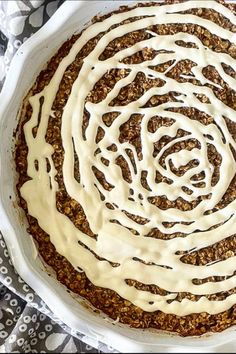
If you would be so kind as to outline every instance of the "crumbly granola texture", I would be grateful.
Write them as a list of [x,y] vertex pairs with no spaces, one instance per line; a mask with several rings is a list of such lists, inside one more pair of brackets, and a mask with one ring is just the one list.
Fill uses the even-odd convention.
[[[157,311],[153,312],[146,312],[122,298],[112,290],[98,287],[91,283],[84,272],[79,272],[62,256],[57,252],[48,235],[39,226],[37,220],[28,213],[27,204],[20,194],[20,188],[29,178],[27,174],[27,147],[23,131],[24,125],[31,117],[32,109],[28,101],[28,97],[41,91],[50,81],[60,62],[68,53],[80,34],[76,34],[66,41],[48,63],[45,69],[40,72],[34,85],[25,99],[17,131],[17,137],[15,155],[16,168],[19,175],[17,187],[20,206],[24,209],[28,222],[28,232],[36,241],[39,252],[45,261],[55,272],[58,280],[62,283],[71,291],[88,300],[95,307],[95,311],[104,313],[114,320],[134,328],[144,329],[148,328],[177,333],[182,336],[198,336],[210,332],[220,332],[236,323],[236,305],[224,312],[214,315],[206,313],[192,314],[182,317]],[[90,237],[96,237],[91,230],[85,214],[79,203],[68,196],[63,181],[62,167],[63,161],[63,149],[60,131],[62,114],[73,84],[83,63],[83,59],[89,54],[104,33],[102,33],[88,42],[78,54],[75,61],[69,66],[65,72],[52,108],[56,117],[50,117],[46,138],[47,142],[54,147],[53,161],[57,170],[56,180],[59,186],[57,194],[57,209],[71,220],[75,226]],[[166,25],[153,26],[152,31],[162,34],[170,34],[182,31],[188,33],[193,33],[207,46],[215,51],[229,54],[236,59],[236,46],[227,41],[213,35],[205,29],[197,25],[189,24],[185,25],[181,24],[171,25]],[[212,246],[187,254],[182,254],[182,261],[194,265],[204,265],[213,261],[226,259],[236,254],[236,235],[232,236]],[[143,74],[139,74],[132,84],[123,88],[115,99],[114,104],[125,105],[141,96],[149,87],[161,85],[160,80],[153,80],[146,78]],[[104,99],[115,83],[126,75],[125,70],[113,70],[108,72],[96,84],[86,100],[96,103]],[[223,81],[213,66],[208,66],[203,74],[222,86],[221,90],[211,87],[217,97],[231,108],[236,109],[236,92]],[[140,124],[141,116],[137,114],[132,116],[122,127],[120,134],[120,142],[130,142],[136,148],[137,154],[141,159]],[[150,35],[143,30],[139,30],[118,39],[110,43],[103,53],[101,59],[106,59],[122,48],[126,48]],[[153,198],[150,202],[162,209],[175,208],[182,210],[192,210],[202,199],[191,202],[187,202],[180,198],[174,201],[170,201],[164,197]],[[190,12],[208,19],[236,33],[236,27],[221,15],[212,10],[198,9]],[[181,73],[189,74],[194,63],[186,60],[179,62],[166,74],[181,82],[189,80],[179,77]],[[179,112],[199,120],[203,124],[207,125],[213,122],[213,118],[193,108],[175,108],[174,111]],[[208,153],[210,160],[215,167],[214,183],[218,182],[221,157],[215,149],[213,145],[209,145]],[[236,178],[234,178],[223,198],[215,209],[220,209],[236,198]],[[148,48],[125,59],[129,63],[138,63],[154,57],[155,53]],[[127,283],[140,289],[163,295],[169,292],[152,285],[145,285],[128,278]],[[146,105],[150,107],[175,98],[171,94],[152,97]],[[161,124],[167,126],[171,124],[170,120],[164,119],[160,120],[154,117],[149,124],[149,132],[155,132]],[[199,145],[195,139],[186,139],[183,143],[174,145],[174,150],[191,148]],[[149,237],[166,239],[186,235],[176,234],[163,234],[157,229],[153,229]],[[236,288],[227,292],[223,292],[207,296],[212,300],[220,300],[231,294],[236,293]],[[129,172],[122,158],[116,162],[121,167],[124,179],[129,181]],[[177,300],[181,301],[184,297],[196,301],[200,297],[187,293],[179,293]],[[113,112],[104,116],[104,123],[109,126],[117,117]],[[228,130],[236,140],[236,124],[227,120]],[[95,171],[96,176],[106,189],[111,188],[99,171]],[[163,137],[155,146],[156,154],[167,142],[168,137]],[[173,63],[169,62],[158,66],[154,69],[163,72]],[[75,176],[79,181],[79,162],[75,155]],[[175,172],[180,174],[193,167],[192,163]],[[224,67],[228,73],[236,79],[236,74],[231,67]],[[225,4],[232,12],[236,14],[236,4]],[[84,129],[89,118],[84,111]],[[101,128],[97,135],[97,140],[101,139],[103,132]],[[94,22],[103,20],[106,16],[93,18]],[[178,136],[183,136],[187,133],[183,130],[178,130]],[[199,99],[206,103],[207,98],[203,95],[199,95]],[[157,183],[163,180],[161,175],[156,175]],[[127,7],[122,7],[115,12],[127,11]],[[170,0],[165,3],[176,3],[180,1]],[[138,223],[145,222],[140,218],[136,217]],[[146,185],[145,174],[141,182]],[[140,4],[136,6],[149,6],[149,4]],[[221,277],[215,277],[214,281],[219,281]],[[192,80],[197,85],[201,84],[196,80]],[[213,280],[206,279],[201,282]],[[110,147],[115,150],[115,145]]]

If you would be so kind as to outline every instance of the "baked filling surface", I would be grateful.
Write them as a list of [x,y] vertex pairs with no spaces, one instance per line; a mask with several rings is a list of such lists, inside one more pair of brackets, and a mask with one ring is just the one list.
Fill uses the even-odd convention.
[[88,28],[66,41],[40,74],[24,102],[18,127],[15,160],[19,178],[17,186],[21,205],[25,211],[29,224],[29,232],[38,243],[38,250],[45,260],[55,271],[59,281],[88,300],[96,308],[115,320],[137,328],[154,328],[178,333],[185,336],[221,331],[236,323],[236,279],[235,274],[236,226],[236,177],[236,93],[234,89],[236,82],[236,5],[213,1],[198,1],[166,1],[162,4],[152,3],[140,4],[133,8],[123,7],[103,17],[96,17]]

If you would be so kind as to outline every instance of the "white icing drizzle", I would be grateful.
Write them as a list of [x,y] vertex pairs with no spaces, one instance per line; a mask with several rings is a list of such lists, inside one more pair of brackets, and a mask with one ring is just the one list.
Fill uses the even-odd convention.
[[[236,145],[228,130],[223,116],[236,123],[236,112],[217,99],[210,87],[194,86],[191,82],[180,83],[162,73],[152,70],[151,66],[174,60],[174,65],[181,60],[188,59],[196,63],[191,72],[203,84],[217,85],[203,77],[202,69],[208,65],[213,65],[228,86],[235,87],[236,81],[223,70],[222,61],[236,70],[236,62],[231,56],[213,51],[204,45],[196,36],[180,32],[173,35],[161,35],[148,31],[153,36],[119,52],[107,60],[100,61],[99,57],[111,40],[134,31],[163,23],[195,23],[207,29],[213,34],[236,43],[236,35],[212,22],[194,15],[184,15],[177,12],[195,8],[211,8],[222,14],[236,26],[236,18],[227,8],[216,2],[199,0],[170,5],[144,7],[113,15],[102,22],[96,23],[85,30],[59,66],[49,84],[41,92],[30,98],[33,111],[31,119],[25,124],[24,129],[28,150],[28,174],[31,179],[22,186],[21,193],[28,206],[29,213],[37,219],[39,224],[49,235],[58,252],[67,258],[76,269],[81,268],[95,285],[112,289],[124,298],[146,311],[152,312],[158,310],[183,316],[191,313],[204,312],[215,314],[230,308],[236,301],[236,293],[221,301],[209,301],[204,295],[230,290],[236,286],[236,277],[231,277],[226,280],[195,285],[191,279],[201,279],[213,276],[230,276],[235,270],[235,256],[203,267],[182,263],[176,251],[192,251],[212,245],[236,233],[236,201],[208,216],[204,212],[211,209],[221,200],[236,172],[235,161],[229,145],[236,149]],[[71,221],[56,209],[56,192],[58,188],[55,178],[57,172],[52,161],[53,147],[45,139],[49,118],[59,85],[66,69],[74,60],[81,48],[91,39],[114,24],[137,16],[149,16],[112,29],[100,39],[94,49],[85,59],[63,112],[61,132],[64,150],[63,175],[65,187],[68,194],[82,205],[92,231],[99,236],[95,239],[89,237],[76,228]],[[152,88],[136,101],[124,106],[110,107],[109,103],[118,95],[120,89],[133,81],[139,71],[151,78],[158,78],[164,81],[164,86]],[[128,75],[117,83],[104,100],[97,104],[85,103],[85,99],[97,81],[108,71],[115,68],[129,70]],[[130,143],[119,143],[120,126],[134,113],[142,114],[141,137],[143,160],[138,160],[136,151]],[[187,202],[211,193],[211,199],[201,201],[191,212],[173,209],[161,210],[149,203],[148,197],[166,195],[170,201],[182,196]],[[169,107],[193,107],[212,116],[217,124],[204,125],[181,114],[167,111]],[[157,55],[154,59],[138,64],[123,64],[123,59],[147,47],[157,50],[168,50],[172,52]],[[208,162],[207,143],[214,145],[222,158],[219,182],[212,188],[211,183],[214,167]],[[166,150],[177,142],[195,138],[201,146],[190,151],[183,150],[165,157],[166,169],[161,166],[160,159]],[[172,293],[165,296],[139,290],[126,284],[125,279],[133,279],[146,284],[154,284]],[[163,95],[171,91],[178,92],[177,102],[168,102],[152,108],[142,108],[153,95]],[[164,135],[175,137],[177,132],[181,127],[190,134],[176,139],[165,146],[157,156],[153,158],[153,144]],[[154,134],[147,130],[148,121],[154,116],[174,119],[174,123],[168,127],[161,126]],[[184,232],[186,237],[167,240],[156,239],[146,236],[154,227],[165,233]],[[115,162],[120,154],[127,161],[133,181],[129,183],[124,181],[120,168]],[[170,160],[177,169],[195,159],[200,163],[180,177],[170,170]],[[109,192],[98,182],[92,170],[93,165],[102,172],[113,187]],[[177,292],[188,292],[203,296],[196,302],[189,300],[166,302],[175,299]],[[119,116],[108,128],[102,121],[103,114],[113,111],[118,112]],[[74,177],[74,149],[79,158],[81,179],[79,184]],[[85,107],[90,114],[89,124],[86,130],[86,140],[82,135],[83,112]],[[198,188],[190,177],[204,171],[204,187]],[[147,219],[145,225],[138,224],[125,214],[123,210]],[[173,184],[155,183],[156,171],[172,180]],[[37,135],[33,136],[32,129],[37,126],[41,96],[44,100]],[[140,183],[142,171],[147,171],[147,182],[151,191],[146,190]],[[104,137],[97,145],[95,139],[99,125],[105,131]],[[175,43],[180,40],[194,43],[197,48],[184,48]],[[134,156],[137,172],[126,154],[126,149],[130,149]],[[205,94],[211,103],[201,103],[194,94]],[[117,152],[106,149],[113,143],[117,144]],[[177,222],[172,228],[166,228],[164,222]],[[109,167],[102,164],[101,156],[109,160]],[[190,196],[183,191],[183,185],[193,192]],[[128,228],[136,229],[140,236],[134,236]],[[99,261],[90,250],[108,261]],[[134,257],[156,265],[148,265],[137,261]],[[105,203],[112,203],[114,210],[108,209]],[[212,226],[220,224],[216,230],[209,230]],[[111,262],[119,263],[118,267],[112,267]],[[51,168],[47,173],[47,158]],[[99,191],[104,195],[105,201],[101,200]],[[98,146],[102,152],[94,154]],[[130,187],[134,192],[130,201]],[[111,223],[115,218],[120,224]],[[38,169],[34,166],[38,160]]]

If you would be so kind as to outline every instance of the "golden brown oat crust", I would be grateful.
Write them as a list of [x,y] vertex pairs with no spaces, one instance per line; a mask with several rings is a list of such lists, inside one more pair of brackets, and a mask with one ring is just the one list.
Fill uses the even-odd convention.
[[[27,173],[27,148],[23,131],[24,124],[31,116],[32,112],[29,102],[25,100],[18,130],[15,156],[16,166],[19,176],[17,187],[20,204],[24,210],[29,223],[28,231],[37,242],[39,251],[46,263],[53,268],[59,281],[64,284],[72,291],[87,299],[96,309],[100,310],[116,321],[118,317],[120,322],[135,328],[153,328],[177,333],[183,336],[201,335],[207,332],[219,332],[236,323],[236,305],[227,311],[215,315],[210,315],[206,313],[196,314],[181,317],[160,312],[146,312],[123,299],[114,291],[94,286],[88,279],[84,273],[77,272],[67,260],[57,253],[49,237],[39,226],[36,219],[28,214],[27,205],[20,195],[19,189],[28,178]],[[60,132],[62,112],[70,93],[72,85],[77,76],[82,65],[82,61],[95,46],[101,34],[88,42],[78,54],[75,61],[69,66],[64,74],[61,84],[52,108],[55,112],[56,119],[50,118],[46,139],[54,148],[53,161],[58,172],[56,178],[59,185],[59,190],[57,194],[57,209],[69,217],[74,225],[90,237],[94,237],[82,208],[79,203],[68,196],[64,188],[62,172],[63,150]],[[229,42],[214,36],[203,28],[197,25],[184,25],[179,24],[154,26],[152,30],[162,34],[169,34],[181,31],[188,33],[195,33],[205,45],[214,50],[220,52],[228,53],[236,60],[236,47]],[[181,261],[196,265],[203,265],[211,261],[228,258],[236,254],[236,235],[231,237],[213,246],[188,254],[183,254]],[[47,66],[39,75],[32,89],[31,94],[39,92],[48,84],[60,62],[68,53],[71,47],[81,34],[74,36],[62,45],[57,54],[52,57]],[[161,86],[161,80],[152,80],[145,78],[143,74],[138,74],[133,84],[122,89],[113,104],[120,104],[124,105],[137,98],[152,86]],[[119,79],[125,76],[127,72],[120,70],[111,70],[98,82],[87,98],[88,102],[100,102]],[[141,158],[140,131],[140,115],[134,115],[122,126],[120,140],[132,143],[136,149],[139,158]],[[222,90],[211,87],[218,98],[232,108],[236,110],[236,92],[229,87],[219,76],[214,67],[206,67],[204,75],[210,78],[214,78],[215,82],[222,85]],[[105,59],[114,54],[118,43],[120,49],[131,45],[136,42],[149,37],[145,31],[136,31],[110,43],[100,59]],[[199,203],[200,199],[190,203],[180,198],[173,202],[162,196],[149,201],[164,210],[172,207],[183,210],[191,210]],[[211,10],[198,10],[192,12],[209,19],[232,31],[236,32],[236,27],[221,15]],[[189,74],[194,63],[186,60],[178,63],[167,75],[181,82],[188,81],[180,77],[180,73]],[[178,109],[174,109],[207,125],[213,122],[213,118],[193,108]],[[217,183],[221,158],[212,145],[208,152],[212,163],[215,167],[214,183]],[[235,177],[223,199],[216,208],[222,208],[236,197],[236,181]],[[156,54],[146,49],[126,59],[129,63],[137,63],[151,58]],[[141,284],[130,279],[126,282],[140,289],[166,295],[166,291],[155,286]],[[152,133],[161,125],[169,125],[171,121],[152,118],[149,124],[149,129]],[[180,236],[185,237],[185,234],[164,234],[154,228],[148,236],[165,239]],[[154,97],[146,104],[150,107],[175,98],[170,95]],[[198,144],[193,138],[183,142],[181,146],[175,145],[175,151],[182,148],[190,149]],[[129,181],[129,172],[122,158],[116,162],[121,167],[124,179]],[[209,299],[222,299],[232,293],[236,293],[236,288],[231,291],[208,296]],[[178,293],[178,300],[189,298],[196,301],[200,297],[187,293]],[[117,117],[112,113],[104,116],[104,121],[108,126]],[[228,129],[236,140],[236,125],[228,120]],[[99,171],[94,172],[106,189],[110,188]],[[168,141],[166,136],[155,145],[156,152]],[[173,63],[166,63],[154,69],[160,71],[164,71]],[[76,161],[75,177],[79,180],[78,160],[75,155]],[[236,78],[236,74],[230,67],[224,69],[231,75]],[[236,14],[236,5],[226,5],[232,11]],[[88,119],[85,111],[84,118],[84,130]],[[185,131],[179,129],[178,136],[184,136]],[[109,15],[99,18],[94,18],[94,22],[102,20]],[[207,98],[199,95],[199,99],[206,103]],[[99,130],[97,140],[101,139],[103,132]],[[176,3],[182,1],[166,0],[166,3]],[[164,177],[157,175],[157,182],[162,181]],[[117,12],[127,11],[127,7],[122,7]],[[141,183],[145,186],[146,180],[144,175]],[[140,223],[145,221],[136,217],[136,221]],[[197,85],[201,84],[196,80],[192,80]],[[192,168],[192,165],[184,168]],[[154,5],[151,3],[144,6]]]

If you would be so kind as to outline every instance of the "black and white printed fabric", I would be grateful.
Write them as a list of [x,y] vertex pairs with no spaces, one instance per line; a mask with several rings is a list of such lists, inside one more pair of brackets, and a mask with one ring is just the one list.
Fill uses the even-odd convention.
[[63,2],[64,0],[13,0],[0,0],[0,81],[1,85],[6,75],[12,58],[15,53],[24,41],[38,30],[52,15]]

